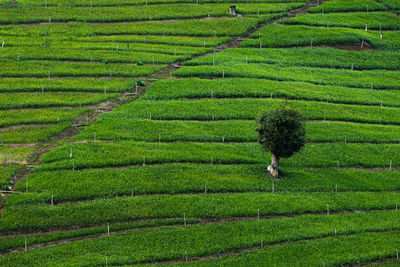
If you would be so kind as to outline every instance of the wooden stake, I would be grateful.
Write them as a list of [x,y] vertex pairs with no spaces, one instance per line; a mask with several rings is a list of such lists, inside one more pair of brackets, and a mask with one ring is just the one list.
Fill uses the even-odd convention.
[[275,188],[273,187],[275,187],[274,183],[274,179],[273,181],[272,186],[272,192],[276,191],[275,190]]
[[110,235],[110,230],[109,223],[107,223],[107,235]]
[[188,262],[188,259],[187,250],[185,250],[185,261]]
[[26,240],[24,240],[25,242],[25,253],[27,250],[27,238],[26,235],[24,239]]
[[205,182],[204,187],[204,192],[206,195],[207,191],[207,186]]
[[257,209],[257,218],[259,221],[260,217],[260,211],[261,210]]
[[337,234],[337,230],[335,226],[334,231],[336,237]]
[[54,198],[52,193],[51,200],[51,205],[54,205]]
[[145,160],[146,160],[145,156],[143,156],[143,166],[145,166]]
[[327,204],[327,215],[329,215],[329,204]]
[[186,228],[187,223],[186,225],[186,217],[185,212],[183,212],[184,220],[184,225]]

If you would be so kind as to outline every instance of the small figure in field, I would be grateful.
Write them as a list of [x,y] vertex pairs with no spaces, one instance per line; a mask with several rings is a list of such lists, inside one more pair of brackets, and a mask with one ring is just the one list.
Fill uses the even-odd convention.
[[258,119],[259,126],[255,129],[259,134],[258,141],[262,147],[263,150],[271,152],[271,163],[266,171],[273,179],[280,179],[279,170],[279,162],[280,158],[286,158],[292,156],[294,153],[299,151],[305,144],[306,139],[305,136],[305,128],[302,121],[302,117],[298,112],[287,107],[287,103],[284,103],[276,109],[267,112],[263,112]]
[[236,6],[235,5],[231,5],[229,9],[229,13],[235,15],[233,16],[237,16],[236,10]]
[[17,4],[17,1],[16,0],[12,0],[12,4],[15,5]]

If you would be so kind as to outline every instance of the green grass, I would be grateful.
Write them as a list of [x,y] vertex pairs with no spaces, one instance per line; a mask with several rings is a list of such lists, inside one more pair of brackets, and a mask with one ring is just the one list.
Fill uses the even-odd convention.
[[[205,5],[187,4],[177,4],[175,5],[157,5],[129,7],[97,7],[93,8],[89,7],[72,8],[58,7],[40,7],[18,8],[9,8],[3,9],[0,23],[5,24],[51,22],[117,22],[128,21],[126,22],[176,19],[190,19],[208,17],[213,17],[232,16],[229,12],[229,4],[209,4]],[[304,3],[276,3],[270,4],[259,3],[255,4],[237,4],[237,12],[243,14],[264,14],[291,11],[290,10],[304,6]]]
[[59,92],[48,92],[44,93],[5,93],[1,94],[2,101],[0,104],[0,109],[34,108],[52,107],[73,106],[78,106],[92,105],[112,99],[117,98],[120,94],[107,93],[109,94],[99,93],[95,94],[91,93]]
[[259,23],[260,19],[268,18],[273,19],[281,14],[274,14],[272,15],[260,16],[260,18],[232,18],[213,20],[192,20],[164,22],[146,22],[124,23],[114,23],[111,28],[106,24],[69,23],[65,24],[46,24],[33,27],[3,26],[0,30],[0,35],[5,37],[10,36],[39,36],[46,39],[46,36],[52,36],[53,39],[60,35],[62,38],[73,37],[77,37],[105,35],[130,35],[134,34],[147,35],[170,35],[206,37],[222,37],[242,35]]
[[[149,101],[136,101],[114,109],[112,113],[105,114],[104,118],[111,119],[118,123],[122,123],[122,118],[127,119],[132,118],[149,119],[151,114],[151,119],[160,120],[202,120],[206,121],[219,120],[253,120],[264,110],[269,110],[278,106],[282,103],[282,99],[257,99],[244,98],[240,99],[211,99],[189,100],[171,100]],[[400,124],[400,109],[390,107],[338,104],[297,100],[289,101],[289,105],[300,112],[306,120],[337,120],[351,122],[361,122],[391,124]]]
[[[309,266],[332,266],[355,265],[362,263],[396,257],[396,249],[399,245],[399,239],[400,235],[397,231],[382,233],[366,233],[337,237],[331,237],[319,240],[304,241],[293,243],[284,244],[281,246],[268,247],[264,249],[252,252],[248,252],[220,259],[208,260],[186,264],[184,266],[235,266],[264,265]],[[168,266],[181,266],[184,264],[164,264]],[[398,266],[398,262],[395,266]]]
[[360,88],[353,88],[334,86],[326,86],[300,82],[280,82],[269,80],[242,78],[231,79],[231,78],[208,80],[195,78],[184,78],[182,79],[172,79],[160,80],[153,83],[147,88],[145,95],[141,96],[141,99],[154,100],[154,95],[157,100],[196,98],[263,98],[271,97],[277,97],[291,99],[328,101],[335,103],[378,105],[399,107],[400,105],[397,100],[399,93],[397,90],[367,90]]
[[[66,8],[81,7],[87,7],[94,6],[92,7],[111,6],[117,7],[120,6],[132,6],[150,4],[152,5],[157,4],[188,3],[189,5],[197,2],[193,0],[137,0],[132,2],[131,0],[94,0],[90,2],[83,0],[75,0],[74,2],[70,2],[65,0],[61,1],[57,0],[47,0],[47,6],[57,6]],[[307,0],[249,0],[239,0],[234,3],[279,3],[283,2],[288,3],[311,2]],[[45,6],[45,2],[39,2],[35,0],[19,0],[18,5],[22,7]],[[207,0],[203,1],[198,1],[200,5],[204,3],[231,3],[231,0]],[[11,7],[11,4],[3,0],[3,3],[4,7]]]
[[[226,37],[204,37],[176,36],[168,36],[146,35],[107,35],[109,36],[82,37],[78,37],[74,40],[78,41],[97,42],[114,42],[112,43],[120,42],[124,43],[128,42],[135,43],[143,43],[143,45],[141,46],[137,44],[131,44],[129,48],[142,47],[148,49],[154,46],[148,44],[162,44],[172,46],[176,46],[177,51],[181,51],[179,46],[204,47],[212,47],[220,45],[229,42],[230,38]],[[11,41],[15,38],[11,38]]]
[[4,190],[7,189],[6,183],[11,179],[14,174],[15,176],[15,174],[19,168],[16,166],[0,166],[0,190]]
[[135,51],[154,51],[170,53],[177,49],[177,53],[182,54],[187,54],[196,53],[203,50],[207,51],[209,48],[229,42],[230,38],[228,37],[198,37],[182,36],[160,35],[114,35],[92,36],[83,36],[85,37],[71,35],[67,36],[50,35],[43,38],[37,38],[33,39],[27,36],[5,36],[4,41],[5,39],[4,48],[11,47],[57,47],[66,48],[62,45],[67,43],[68,47],[75,47],[90,48],[89,45],[93,47],[112,49],[116,50],[116,43],[120,43],[119,46],[122,50],[126,49],[126,43],[130,41],[130,50]]
[[[276,255],[269,258],[272,266],[278,255],[288,257],[287,261],[295,261],[297,253],[283,253],[290,247],[301,249],[301,245],[313,253],[314,258],[319,258],[321,251],[326,252],[331,244],[337,258],[338,250],[342,251],[352,245],[353,249],[349,250],[351,255],[355,258],[362,259],[366,257],[388,256],[395,252],[394,247],[399,244],[397,226],[391,223],[398,220],[398,214],[391,212],[381,212],[366,214],[347,214],[327,216],[302,216],[292,219],[284,218],[268,220],[257,220],[237,222],[229,222],[181,227],[168,227],[138,231],[133,230],[99,238],[88,239],[40,249],[24,253],[13,253],[1,256],[0,261],[4,266],[33,264],[38,265],[66,265],[82,264],[93,265],[102,265],[105,261],[105,255],[108,255],[108,264],[119,265],[179,259],[184,260],[186,252],[188,257],[203,256],[232,251],[247,248],[256,248],[261,246],[261,237],[263,241],[263,245],[278,244],[289,240],[296,243],[283,244],[283,246],[270,247],[251,253],[266,253]],[[382,233],[367,233],[371,231],[390,231],[394,232]],[[378,252],[371,252],[370,246],[374,246]],[[337,230],[338,236],[333,236],[335,226]],[[369,246],[360,246],[360,241]],[[250,254],[239,254],[239,258]],[[364,224],[366,220],[372,221],[368,224]],[[332,255],[326,258],[331,259]],[[279,249],[283,251],[279,254]],[[361,251],[365,253],[355,253]],[[301,240],[312,239],[309,241]],[[174,246],[169,245],[173,242]],[[231,260],[236,261],[235,257]]]
[[369,70],[361,71],[341,69],[301,67],[282,67],[278,65],[270,64],[249,64],[243,63],[241,64],[227,64],[211,66],[184,66],[172,74],[178,77],[190,77],[211,78],[215,77],[220,78],[224,77],[253,78],[258,78],[285,81],[300,81],[318,84],[368,88],[373,89],[400,89],[400,75],[398,71]]
[[0,74],[4,77],[37,77],[39,78],[48,77],[50,72],[50,77],[83,77],[87,76],[98,77],[104,76],[109,77],[133,77],[148,76],[157,72],[164,68],[164,65],[150,65],[138,66],[135,64],[116,64],[94,63],[59,62],[55,61],[26,61],[2,60],[0,63],[3,68],[0,70]]
[[[260,48],[260,41],[263,48],[276,47],[290,47],[303,46],[320,45],[356,45],[360,46],[362,39],[373,47],[380,49],[386,49],[395,50],[399,49],[400,31],[395,31],[383,32],[383,39],[380,39],[380,31],[370,31],[366,32],[360,29],[329,27],[317,27],[301,25],[289,25],[285,26],[274,24],[264,27],[250,36],[253,38],[257,38],[262,37],[259,39],[246,39],[241,43],[241,47],[251,47]],[[270,36],[274,36],[274,38],[270,38]]]
[[104,93],[104,89],[106,86],[106,92],[114,93],[134,90],[136,86],[136,80],[116,78],[108,79],[82,78],[65,78],[59,79],[37,78],[2,78],[0,81],[0,92],[43,92],[66,92],[99,92]]
[[[95,235],[99,235],[107,233],[107,228],[106,224],[101,226],[96,226],[88,228],[79,229],[66,231],[55,231],[47,233],[44,233],[27,236],[27,245],[29,246],[51,242],[63,240],[71,238],[76,238],[89,237]],[[182,219],[169,219],[157,220],[138,222],[132,222],[109,224],[109,229],[110,233],[122,231],[132,229],[143,228],[158,227],[166,225],[174,225],[182,223]],[[9,236],[0,237],[0,251],[5,251],[24,247],[25,243],[25,236],[21,235],[17,235],[13,236]],[[200,220],[192,219],[188,219],[187,222],[190,223],[198,223]]]
[[[152,194],[167,194],[200,193],[206,192],[211,193],[244,192],[271,192],[273,182],[264,172],[265,164],[249,165],[216,165],[194,164],[164,164],[160,165],[138,166],[126,168],[89,169],[76,171],[66,170],[35,172],[29,176],[29,193],[24,193],[25,197],[13,202],[13,204],[50,204],[52,196],[55,204],[67,201],[87,200],[104,197],[110,198],[120,196]],[[285,179],[274,181],[274,192],[335,192],[337,187],[338,192],[355,191],[396,191],[400,189],[399,170],[385,171],[372,171],[360,169],[331,168],[321,169],[289,169],[280,170]],[[26,180],[22,180],[17,186],[17,190],[26,191]]]
[[400,68],[400,53],[396,52],[380,51],[349,51],[330,48],[308,47],[306,48],[276,49],[254,49],[250,48],[232,49],[226,49],[216,54],[191,60],[185,63],[185,65],[214,65],[222,65],[237,64],[250,63],[259,63],[276,64],[283,67],[294,66],[304,66],[330,68],[340,68],[351,69],[352,64],[354,69],[360,70],[371,69],[381,69],[396,70]]
[[[105,167],[133,165],[142,165],[145,159],[145,164],[172,163],[182,163],[227,164],[243,164],[266,163],[270,156],[263,154],[258,143],[237,143],[233,144],[211,143],[159,143],[137,142],[122,142],[118,143],[77,143],[73,145],[73,155],[70,159],[71,146],[58,147],[42,157],[43,165],[36,167],[37,170],[72,169],[74,164],[75,169]],[[282,159],[281,167],[313,167],[320,168],[337,166],[339,160],[340,167],[388,167],[391,160],[393,167],[400,166],[400,155],[396,152],[399,148],[399,144],[352,144],[344,143],[312,144],[306,145],[301,152],[288,159]]]
[[297,16],[284,21],[285,24],[296,24],[314,26],[341,27],[345,27],[358,28],[365,29],[366,23],[368,23],[368,29],[383,30],[400,30],[400,18],[395,15],[388,12],[381,12],[363,13],[357,12],[355,13],[339,13],[317,14],[300,14]]
[[[97,140],[109,140],[114,141],[125,140],[136,141],[165,142],[184,141],[207,142],[257,142],[258,135],[256,131],[257,123],[252,121],[242,120],[212,121],[161,121],[145,119],[131,119],[121,118],[121,122],[115,124],[115,119],[107,119],[107,117],[97,121],[97,123],[86,129],[75,138],[78,140],[92,140],[95,132]],[[400,143],[400,130],[399,126],[391,126],[338,122],[306,122],[306,138],[308,142],[352,142],[385,143]]]
[[388,192],[352,192],[330,193],[253,193],[245,193],[169,195],[141,196],[97,199],[85,202],[69,202],[53,206],[49,204],[30,204],[18,205],[18,202],[26,201],[29,196],[30,201],[35,202],[35,195],[15,194],[8,196],[2,211],[2,219],[0,223],[0,232],[45,230],[51,228],[67,227],[80,225],[85,226],[96,224],[119,222],[140,219],[182,218],[183,223],[183,211],[187,218],[201,218],[208,219],[242,217],[248,217],[257,218],[258,210],[261,216],[271,216],[292,215],[308,213],[327,213],[327,204],[330,212],[338,212],[360,210],[371,210],[394,209],[396,202],[400,197],[398,193]]
[[42,126],[34,125],[22,127],[17,127],[9,129],[5,131],[1,131],[2,138],[5,144],[9,143],[13,144],[24,143],[35,143],[39,142],[44,141],[54,136],[71,127],[71,123],[62,123],[58,125],[46,125]]
[[54,108],[50,108],[46,109],[35,109],[31,110],[27,109],[20,109],[0,111],[0,127],[4,127],[23,124],[53,123],[58,122],[66,122],[71,121],[75,119],[80,115],[85,113],[90,109],[76,109],[72,110],[67,108],[58,109]]
[[399,10],[400,8],[400,2],[397,0],[377,0],[377,2],[381,3],[387,7],[388,8],[394,10]]
[[341,12],[362,11],[385,11],[386,7],[383,5],[372,0],[330,0],[308,10],[309,13],[318,13]]
[[0,147],[0,163],[4,165],[8,165],[12,164],[15,165],[22,164],[26,164],[26,160],[29,155],[33,152],[34,148],[33,146],[22,146],[10,147],[6,145]]
[[[129,60],[134,58],[134,56],[146,58],[152,53],[154,53],[155,57],[160,59],[164,56],[166,60],[170,55],[180,56],[176,58],[190,58],[189,56],[201,55],[212,51],[212,47],[208,46],[203,47],[163,44],[152,44],[147,42],[146,38],[147,36],[142,36],[141,44],[137,42],[129,43],[129,49],[127,41],[121,42],[117,42],[106,41],[102,42],[98,41],[93,42],[83,41],[52,41],[49,45],[50,48],[44,50],[48,53],[56,47],[55,51],[65,51],[64,47],[68,47],[67,52],[72,53],[73,50],[76,53],[80,52],[82,57],[85,58],[85,53],[91,53],[95,58],[92,59],[113,61],[122,60],[123,56],[128,58],[124,60]],[[131,53],[133,52],[143,52],[141,53]],[[95,51],[97,50],[103,50],[101,51]],[[76,51],[78,49],[81,51]]]
[[[0,55],[1,60],[11,60],[24,62],[26,60],[43,60],[66,61],[90,62],[109,63],[131,63],[140,65],[145,64],[152,64],[154,59],[154,64],[170,64],[178,61],[182,61],[191,57],[188,55],[172,55],[160,53],[145,52],[117,51],[115,45],[111,45],[110,43],[106,43],[110,50],[113,46],[114,51],[108,50],[92,50],[84,49],[80,50],[76,49],[49,48],[35,47],[20,47],[4,48],[1,57]],[[85,43],[90,47],[91,43]]]

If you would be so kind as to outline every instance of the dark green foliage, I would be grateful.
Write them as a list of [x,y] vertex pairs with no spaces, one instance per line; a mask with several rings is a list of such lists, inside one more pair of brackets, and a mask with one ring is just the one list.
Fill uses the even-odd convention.
[[302,122],[302,116],[297,111],[290,109],[283,103],[279,108],[262,113],[258,119],[259,125],[256,130],[259,134],[258,142],[259,142],[264,150],[269,151],[279,157],[287,158],[293,155],[294,153],[299,151],[305,144],[305,128]]

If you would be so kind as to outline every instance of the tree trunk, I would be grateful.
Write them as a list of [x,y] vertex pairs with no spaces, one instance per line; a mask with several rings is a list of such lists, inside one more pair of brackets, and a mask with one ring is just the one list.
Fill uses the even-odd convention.
[[280,179],[279,174],[279,170],[278,172],[279,166],[279,156],[278,158],[275,154],[271,154],[271,165],[268,166],[268,171],[272,178],[276,179]]

